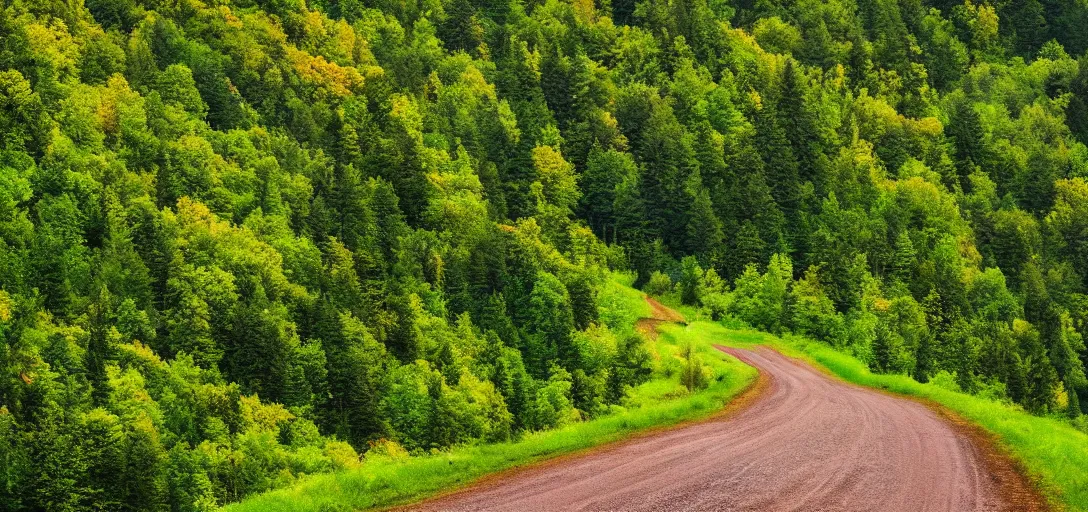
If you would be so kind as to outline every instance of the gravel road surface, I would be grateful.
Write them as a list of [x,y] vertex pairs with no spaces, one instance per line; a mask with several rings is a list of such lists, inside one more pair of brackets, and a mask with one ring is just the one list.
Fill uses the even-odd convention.
[[1039,508],[1029,500],[1014,504],[1017,494],[1004,488],[1023,484],[1013,472],[994,470],[993,458],[978,448],[979,442],[923,404],[836,381],[806,365],[764,347],[753,350],[722,349],[758,368],[766,379],[761,396],[735,414],[621,443],[615,446],[492,479],[459,492],[416,505],[415,510],[490,510],[511,511],[564,510],[665,510],[930,511],[1019,510]]

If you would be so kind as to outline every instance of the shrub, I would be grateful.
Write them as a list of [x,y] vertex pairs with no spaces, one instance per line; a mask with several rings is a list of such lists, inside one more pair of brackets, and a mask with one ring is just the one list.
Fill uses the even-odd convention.
[[644,290],[648,295],[659,296],[669,293],[672,289],[672,282],[669,276],[659,271],[654,271],[644,288]]
[[715,269],[711,268],[706,270],[699,280],[699,286],[698,290],[699,302],[708,315],[715,321],[721,321],[726,315],[730,306],[731,300],[726,284],[721,278]]
[[643,337],[632,333],[624,338],[618,345],[614,364],[609,374],[609,401],[614,402],[619,402],[626,392],[627,388],[639,385],[649,380],[653,372],[653,357]]
[[694,350],[694,346],[691,342],[682,347],[681,354],[684,359],[684,364],[682,368],[680,377],[682,382],[689,392],[704,389],[709,385],[709,371],[701,362]]

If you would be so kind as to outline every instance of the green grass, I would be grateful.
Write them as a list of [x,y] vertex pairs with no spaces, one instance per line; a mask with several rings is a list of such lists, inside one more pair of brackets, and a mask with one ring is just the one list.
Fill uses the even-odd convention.
[[819,342],[793,337],[784,340],[762,332],[730,330],[711,322],[695,322],[687,328],[703,341],[744,348],[756,345],[769,346],[793,357],[797,357],[824,368],[845,381],[936,402],[995,435],[1001,447],[1021,463],[1052,504],[1069,510],[1088,511],[1088,436],[1061,420],[1031,415],[1018,407],[945,389],[931,384],[921,384],[906,376],[872,374],[861,361]]
[[645,299],[645,293],[631,287],[635,277],[633,273],[613,273],[610,280],[603,284],[598,294],[599,313],[601,321],[619,334],[627,334],[633,331],[637,319],[651,316],[651,310]]
[[[468,484],[489,474],[624,439],[640,431],[705,418],[720,410],[755,380],[758,372],[733,358],[714,350],[706,343],[698,343],[697,349],[702,361],[713,371],[710,387],[697,393],[688,393],[679,381],[678,370],[682,362],[677,358],[682,342],[700,341],[681,327],[668,327],[651,346],[655,354],[655,378],[633,389],[623,407],[616,407],[613,413],[589,421],[571,424],[555,430],[530,434],[517,441],[497,444],[464,446],[433,455],[394,458],[369,456],[359,468],[338,473],[312,476],[291,487],[268,492],[224,508],[228,512],[249,512],[310,511],[333,512],[389,506],[411,502]],[[640,293],[616,281],[606,292],[616,297],[617,307],[633,308],[646,307]],[[649,313],[635,311],[635,318]]]

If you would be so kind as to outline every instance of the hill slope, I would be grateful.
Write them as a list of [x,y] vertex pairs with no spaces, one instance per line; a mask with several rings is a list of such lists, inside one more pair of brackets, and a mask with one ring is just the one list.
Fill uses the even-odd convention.
[[766,2],[703,0],[111,0],[51,1],[7,0],[0,11],[0,506],[14,510],[206,510],[315,475],[357,468],[368,451],[421,454],[516,439],[604,416],[629,402],[640,385],[668,370],[694,388],[703,373],[696,365],[656,368],[646,343],[631,327],[639,314],[611,288],[611,271],[633,270],[637,286],[664,293],[676,282],[681,300],[715,317],[773,332],[804,334],[853,354],[875,371],[943,382],[1085,427],[1088,296],[1088,75],[1085,5],[1069,1],[980,2],[857,0]]

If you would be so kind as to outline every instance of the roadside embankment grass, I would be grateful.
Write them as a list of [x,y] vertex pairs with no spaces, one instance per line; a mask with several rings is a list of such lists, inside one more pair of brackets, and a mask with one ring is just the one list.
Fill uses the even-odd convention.
[[760,345],[771,347],[787,355],[800,358],[826,370],[848,382],[932,401],[950,410],[994,435],[1000,447],[1021,464],[1043,493],[1054,505],[1071,510],[1088,511],[1088,435],[1060,420],[1032,415],[1015,406],[950,390],[931,384],[922,384],[905,375],[872,374],[864,363],[825,344],[798,337],[780,338],[762,332],[730,330],[711,322],[699,321],[685,328],[704,343],[714,343],[742,348]]
[[[338,512],[404,504],[465,486],[487,475],[621,440],[639,432],[705,418],[717,412],[754,382],[758,374],[754,369],[704,343],[696,343],[696,352],[709,370],[710,382],[708,388],[690,394],[681,383],[679,375],[681,346],[692,338],[679,326],[661,326],[663,334],[650,344],[655,358],[655,374],[653,379],[631,390],[622,407],[616,407],[608,414],[588,421],[573,423],[554,430],[532,433],[512,442],[463,446],[435,454],[409,457],[368,456],[359,468],[337,473],[312,476],[291,487],[271,491],[225,507],[228,512],[259,512],[305,511]],[[630,324],[648,309],[641,294],[619,282],[613,282],[611,293],[615,314],[630,318]]]

